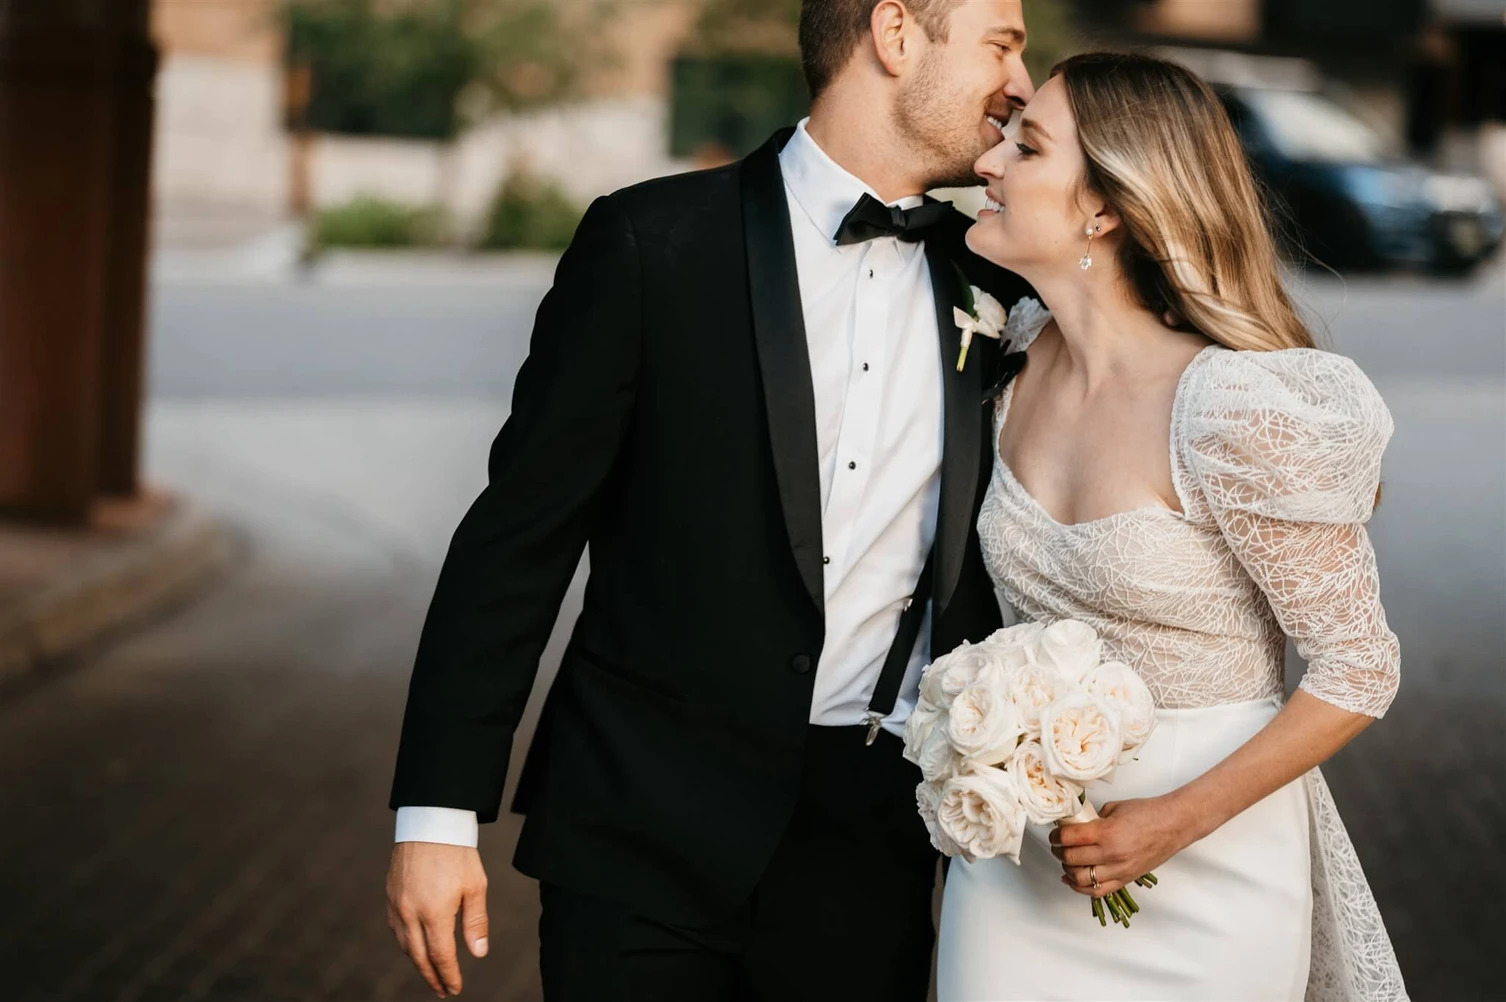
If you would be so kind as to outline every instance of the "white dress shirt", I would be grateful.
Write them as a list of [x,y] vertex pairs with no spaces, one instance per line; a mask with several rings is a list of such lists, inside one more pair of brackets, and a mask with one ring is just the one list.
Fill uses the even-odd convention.
[[[935,533],[943,442],[943,376],[935,307],[923,244],[884,237],[840,248],[834,241],[840,222],[863,194],[879,195],[832,160],[809,135],[803,120],[779,156],[788,200],[814,392],[822,516],[825,639],[816,674],[809,722],[830,727],[860,724],[898,626],[902,605],[914,588]],[[477,845],[477,824],[474,811],[415,806],[397,810],[396,840]],[[929,607],[894,709],[883,727],[898,735],[916,700],[920,672],[929,659]],[[923,201],[917,194],[890,204],[910,209]]]

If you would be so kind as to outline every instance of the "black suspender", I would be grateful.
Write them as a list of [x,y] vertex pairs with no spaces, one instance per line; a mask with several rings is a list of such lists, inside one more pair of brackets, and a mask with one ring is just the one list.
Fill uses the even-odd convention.
[[869,726],[865,743],[871,745],[875,740],[882,721],[893,711],[901,684],[915,647],[927,601],[931,598],[934,550],[927,557],[912,595],[905,603],[894,640],[887,654],[878,680],[867,708],[865,719]]

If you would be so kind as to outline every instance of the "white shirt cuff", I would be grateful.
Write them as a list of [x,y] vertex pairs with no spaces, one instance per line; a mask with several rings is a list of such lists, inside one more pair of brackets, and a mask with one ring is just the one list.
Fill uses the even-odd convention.
[[476,848],[478,844],[478,822],[476,812],[472,810],[425,806],[406,806],[397,808],[395,842],[430,842]]

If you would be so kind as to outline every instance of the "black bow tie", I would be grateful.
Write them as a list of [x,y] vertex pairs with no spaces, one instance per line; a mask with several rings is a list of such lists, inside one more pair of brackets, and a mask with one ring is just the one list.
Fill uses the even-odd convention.
[[931,200],[915,208],[907,209],[886,205],[865,192],[843,219],[835,236],[836,244],[841,246],[859,243],[880,237],[891,236],[907,242],[919,241],[924,235],[924,231],[941,222],[952,210],[951,203]]

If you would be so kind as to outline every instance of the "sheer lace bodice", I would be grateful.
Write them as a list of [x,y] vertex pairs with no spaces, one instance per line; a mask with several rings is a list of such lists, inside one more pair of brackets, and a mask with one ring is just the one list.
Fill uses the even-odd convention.
[[[1364,527],[1375,504],[1382,452],[1393,430],[1390,414],[1373,386],[1350,360],[1311,349],[1248,353],[1210,345],[1190,363],[1176,388],[1168,446],[1173,482],[1182,511],[1147,506],[1071,526],[1057,522],[1029,495],[998,455],[998,439],[1012,399],[1012,385],[996,403],[993,476],[977,524],[985,560],[996,586],[1021,620],[1082,619],[1104,639],[1105,653],[1135,668],[1163,708],[1194,708],[1283,696],[1284,637],[1290,636],[1309,665],[1300,688],[1336,706],[1379,718],[1392,700],[1399,680],[1399,648],[1381,607],[1374,554]],[[1404,985],[1375,902],[1322,775],[1315,769],[1307,776],[1313,900],[1309,1002],[1406,999]],[[1023,352],[1051,318],[1038,302],[1025,299],[1011,310],[1004,336]]]
[[[1336,706],[1380,717],[1396,692],[1400,653],[1381,606],[1373,551],[1363,526],[1373,509],[1382,451],[1393,430],[1389,413],[1371,384],[1348,358],[1314,350],[1239,352],[1211,345],[1192,360],[1175,391],[1169,448],[1172,477],[1182,509],[1140,508],[1079,524],[1059,524],[1031,497],[996,453],[993,480],[979,518],[980,541],[994,582],[1020,617],[1032,620],[1080,619],[1097,628],[1110,655],[1134,667],[1164,708],[1198,707],[1282,695],[1284,637],[1291,636],[1309,666],[1300,687]],[[1024,351],[1050,317],[1031,299],[1013,309],[1007,334]],[[996,405],[995,448],[1013,396],[1010,386]]]

